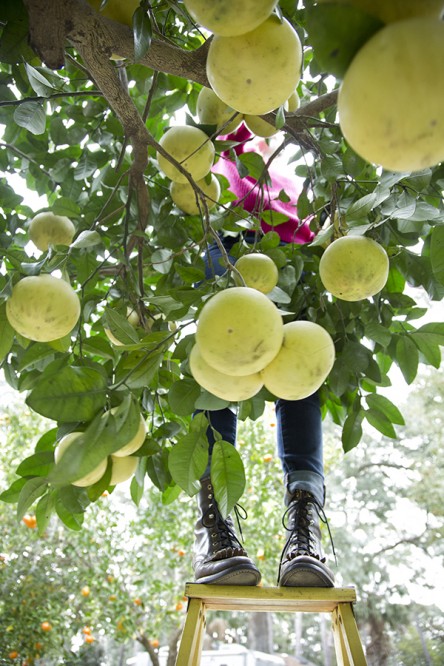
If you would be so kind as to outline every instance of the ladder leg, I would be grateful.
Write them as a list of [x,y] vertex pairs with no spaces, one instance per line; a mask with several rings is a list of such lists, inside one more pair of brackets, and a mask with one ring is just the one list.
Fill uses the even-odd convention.
[[333,622],[335,633],[335,647],[337,644],[336,632],[337,632],[343,655],[344,666],[367,666],[367,662],[364,653],[357,627],[351,603],[340,603],[334,613]]
[[205,607],[203,601],[197,598],[193,598],[189,602],[185,624],[180,643],[180,646],[176,662],[176,666],[199,666],[205,629]]
[[334,638],[334,642],[337,666],[352,666],[348,656],[344,640],[338,609],[336,608],[332,613],[332,626]]

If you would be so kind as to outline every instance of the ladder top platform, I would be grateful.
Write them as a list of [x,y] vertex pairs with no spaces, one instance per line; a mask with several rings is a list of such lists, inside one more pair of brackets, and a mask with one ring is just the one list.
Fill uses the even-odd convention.
[[277,612],[331,612],[343,603],[352,603],[356,601],[356,592],[354,587],[326,588],[280,587],[245,586],[229,586],[192,583],[187,583],[185,587],[185,595],[190,599],[196,598],[203,602],[207,610],[226,610]]

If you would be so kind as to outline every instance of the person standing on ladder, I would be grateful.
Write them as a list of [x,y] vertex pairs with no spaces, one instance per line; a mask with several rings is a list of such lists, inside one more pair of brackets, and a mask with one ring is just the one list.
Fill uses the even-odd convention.
[[[318,392],[304,399],[292,401],[280,399],[276,400],[277,448],[284,475],[286,509],[282,520],[288,536],[281,558],[277,585],[287,587],[334,587],[334,574],[326,563],[321,543],[320,520],[326,521],[323,509],[325,497],[323,458],[322,421]],[[260,572],[241,544],[236,534],[234,524],[230,516],[224,520],[215,500],[208,466],[201,480],[201,488],[197,496],[199,516],[195,529],[195,542],[193,562],[195,582],[226,585],[258,585],[261,579]],[[289,220],[275,227],[282,244],[308,242],[314,238],[307,221],[298,220],[296,204],[298,194],[293,181],[270,168],[271,185],[260,185],[250,176],[241,179],[234,163],[225,152],[215,166],[214,171],[226,177],[230,183],[229,188],[236,196],[235,206],[241,206],[260,219],[260,212],[267,209],[285,214]],[[220,434],[223,440],[236,445],[237,416],[230,408],[219,410],[206,412],[210,425],[207,432],[210,459],[215,440],[214,431]],[[208,249],[206,257],[207,279],[226,273],[226,268],[221,262],[222,252],[215,242]],[[243,123],[236,132],[224,138],[237,143],[234,149],[238,155],[244,152],[253,136]],[[239,238],[226,236],[220,239],[228,254]],[[256,232],[245,232],[242,240],[253,244]],[[282,190],[291,198],[288,202],[279,201],[279,195]],[[264,233],[273,228],[261,220],[261,228]]]

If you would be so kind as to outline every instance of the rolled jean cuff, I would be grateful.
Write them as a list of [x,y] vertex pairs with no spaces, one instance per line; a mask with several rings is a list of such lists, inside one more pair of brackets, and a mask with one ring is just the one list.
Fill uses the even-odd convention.
[[308,470],[294,470],[286,475],[285,482],[286,489],[285,502],[288,506],[289,501],[296,490],[305,490],[312,494],[321,507],[324,505],[325,494],[324,477],[315,472]]

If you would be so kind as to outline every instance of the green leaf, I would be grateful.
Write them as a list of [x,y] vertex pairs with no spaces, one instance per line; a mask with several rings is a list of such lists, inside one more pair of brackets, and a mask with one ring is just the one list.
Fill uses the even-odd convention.
[[69,513],[82,514],[89,505],[90,503],[86,489],[74,486],[67,486],[55,490],[56,502],[58,506],[62,505]]
[[348,221],[365,218],[373,208],[375,204],[376,200],[376,194],[373,192],[362,197],[353,203],[347,208],[346,213],[346,217]]
[[67,485],[91,472],[109,455],[118,450],[134,438],[140,424],[140,411],[135,401],[129,395],[115,412],[108,411],[104,414],[99,414],[65,452],[48,476],[49,480],[55,485]]
[[284,127],[286,118],[285,117],[285,110],[283,105],[278,108],[276,115],[275,126],[277,129],[281,129]]
[[60,422],[90,421],[101,408],[106,404],[107,383],[102,373],[93,368],[87,367],[66,366],[55,373],[42,377],[26,399],[26,404],[32,409],[42,415]]
[[238,159],[246,171],[245,175],[247,175],[257,181],[260,180],[263,182],[269,181],[269,177],[264,160],[260,154],[253,152],[246,152],[238,156]]
[[173,383],[168,393],[168,401],[173,412],[174,413],[180,416],[184,416],[192,414],[195,409],[195,404],[201,392],[199,385],[193,379],[182,379]]
[[70,217],[78,217],[81,213],[81,209],[79,205],[67,197],[59,197],[54,203],[51,208],[51,212],[57,215],[64,215]]
[[27,480],[27,481],[22,488],[18,499],[17,510],[17,518],[20,520],[26,512],[34,503],[39,497],[45,493],[48,486],[48,481],[46,478],[38,477]]
[[102,239],[100,235],[97,231],[91,231],[82,231],[73,242],[70,247],[76,249],[91,247],[101,243]]
[[200,489],[200,485],[199,481],[207,465],[208,459],[208,442],[204,431],[191,432],[181,438],[171,450],[169,457],[169,467],[172,477],[176,484],[186,492],[190,496],[195,495]]
[[132,22],[134,38],[134,58],[136,63],[142,59],[150,47],[152,38],[152,26],[150,18],[146,11],[142,7],[138,7],[134,12]]
[[17,503],[22,489],[29,479],[21,478],[14,481],[9,488],[4,491],[0,494],[0,500],[6,503]]
[[54,92],[55,88],[41,72],[28,63],[25,63],[25,69],[31,86],[34,91],[38,96],[43,97],[47,97]]
[[105,325],[116,339],[124,344],[129,345],[139,343],[139,337],[135,329],[128,321],[127,316],[122,314],[116,310],[111,308],[106,308],[104,314]]
[[158,249],[153,252],[151,258],[151,262],[154,269],[161,274],[165,274],[169,273],[173,263],[173,254],[171,250],[167,249]]
[[215,442],[211,462],[211,480],[214,488],[215,496],[218,506],[223,517],[226,518],[242,495],[245,488],[245,472],[243,463],[241,458],[235,447],[229,443],[221,440]]
[[35,513],[37,521],[38,532],[41,537],[43,535],[49,523],[51,515],[54,510],[55,502],[55,498],[53,493],[47,492],[38,502],[36,506]]
[[52,451],[40,451],[26,458],[21,462],[16,471],[18,475],[23,477],[30,476],[47,476],[54,464],[54,455]]
[[55,509],[58,516],[67,527],[72,530],[76,531],[80,531],[82,527],[84,520],[84,513],[73,513],[68,510],[64,505],[59,497],[57,497],[55,503]]
[[39,135],[45,133],[46,123],[46,115],[43,106],[40,102],[32,101],[30,102],[25,102],[15,109],[14,114],[14,120],[18,126],[22,127],[29,131],[35,135]]
[[314,50],[315,56],[323,69],[340,79],[343,77],[356,53],[371,36],[378,30],[383,27],[383,23],[375,18],[350,5],[330,4],[319,4],[306,10],[306,26],[309,36],[309,41]]
[[380,412],[389,419],[392,423],[400,425],[405,425],[404,418],[399,409],[387,398],[379,394],[371,394],[366,396],[366,401],[369,408],[376,410]]
[[407,384],[411,384],[417,375],[419,360],[419,356],[418,349],[410,336],[406,334],[398,338],[396,346],[396,360],[404,377]]
[[169,451],[165,449],[159,453],[154,455],[147,459],[146,467],[147,469],[147,473],[153,484],[160,490],[164,492],[171,483],[172,479],[168,466]]
[[375,409],[370,409],[368,410],[364,410],[364,415],[367,420],[371,425],[385,436],[394,439],[398,438],[393,426],[389,419],[382,413]]
[[0,306],[0,361],[4,359],[9,352],[12,346],[14,339],[15,332],[9,323],[6,314],[6,303],[1,303]]
[[435,226],[431,232],[430,257],[433,273],[436,279],[440,284],[444,285],[444,226]]
[[359,410],[358,412],[353,412],[347,416],[342,429],[342,445],[345,453],[358,445],[362,436],[362,431],[363,411]]

